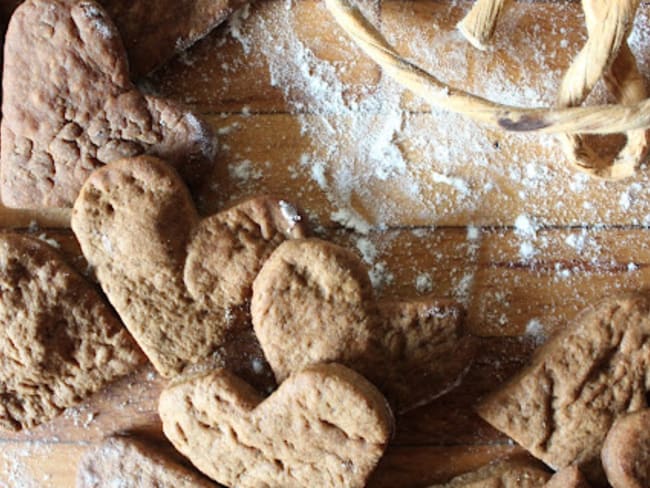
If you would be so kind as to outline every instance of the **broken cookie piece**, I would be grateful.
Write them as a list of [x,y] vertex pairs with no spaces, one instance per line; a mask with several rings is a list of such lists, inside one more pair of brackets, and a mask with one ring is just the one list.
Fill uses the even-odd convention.
[[225,486],[251,487],[265,486],[300,487],[310,486],[362,488],[385,450],[392,431],[392,415],[384,398],[369,382],[355,372],[337,364],[311,366],[290,376],[272,395],[265,399],[239,378],[224,370],[179,380],[163,391],[160,398],[159,409],[165,435],[199,470]]
[[544,488],[551,475],[539,462],[525,455],[519,455],[497,461],[482,467],[475,471],[458,476],[444,484],[432,486],[428,488]]
[[620,417],[614,424],[607,435],[602,451],[602,461],[609,483],[615,488],[647,488],[650,484],[650,409],[645,409]]
[[0,427],[13,430],[32,427],[53,418],[67,408],[78,403],[112,381],[133,371],[144,359],[125,329],[91,284],[65,263],[55,250],[46,244],[30,237],[8,234],[0,234]]
[[101,444],[88,450],[84,455],[78,467],[76,488],[85,488],[214,488],[216,485],[204,478],[199,474],[161,454],[144,443],[131,437],[113,436],[104,440]]
[[337,245],[318,239],[304,239],[283,242],[264,264],[254,283],[251,310],[254,328],[265,355],[279,382],[293,372],[309,364],[331,361],[347,365],[370,379],[387,397],[396,410],[401,412],[430,401],[456,386],[472,363],[474,352],[474,341],[463,329],[463,309],[453,301],[432,299],[412,302],[376,302],[366,269],[356,254]]
[[255,197],[205,219],[200,219],[187,189],[173,168],[162,161],[146,155],[112,163],[95,172],[85,184],[73,209],[72,228],[80,243],[84,255],[93,268],[104,291],[122,319],[158,371],[169,378],[187,366],[206,359],[226,342],[230,332],[243,324],[233,318],[250,297],[253,280],[264,261],[282,241],[305,236],[304,220],[298,212],[286,213],[288,203],[271,197]]
[[27,0],[14,12],[6,35],[3,89],[3,107],[0,179],[3,204],[12,207],[71,207],[83,183],[93,170],[116,159],[147,153],[163,157],[178,170],[190,185],[199,185],[208,170],[212,169],[216,146],[211,130],[193,114],[170,101],[142,95],[130,81],[126,56],[119,33],[101,6],[90,0]]
[[582,312],[570,325],[563,329],[537,352],[530,366],[481,402],[477,409],[480,416],[513,439],[550,466],[557,470],[575,463],[591,481],[602,481],[603,475],[600,459],[600,451],[608,431],[618,417],[644,407],[646,403],[645,395],[650,383],[650,301],[646,295],[628,294],[605,299]]

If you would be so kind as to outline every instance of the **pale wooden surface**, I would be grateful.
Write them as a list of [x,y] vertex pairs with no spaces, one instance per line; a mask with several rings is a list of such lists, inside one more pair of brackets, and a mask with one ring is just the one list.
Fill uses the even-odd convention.
[[[418,487],[441,481],[518,449],[506,438],[485,425],[471,410],[477,399],[520,368],[543,337],[562,326],[592,299],[622,290],[645,288],[650,282],[648,169],[634,182],[611,184],[587,181],[570,172],[552,138],[491,133],[448,114],[433,112],[407,94],[400,94],[399,104],[408,116],[399,131],[400,149],[410,172],[384,180],[353,173],[355,190],[343,201],[334,184],[343,162],[327,158],[329,148],[318,146],[325,140],[300,130],[318,116],[308,104],[299,109],[295,102],[301,94],[288,95],[271,84],[264,48],[243,45],[224,26],[146,81],[147,88],[189,103],[220,131],[220,163],[210,181],[219,185],[196,197],[203,213],[211,213],[235,199],[258,192],[274,193],[298,202],[318,224],[320,234],[351,247],[373,245],[377,252],[368,266],[384,272],[383,296],[412,297],[428,292],[457,298],[466,305],[468,328],[481,337],[481,354],[463,384],[449,395],[399,418],[396,436],[370,485],[381,487]],[[412,2],[385,0],[381,3],[366,2],[392,43],[447,80],[492,98],[508,97],[529,105],[552,103],[556,82],[585,37],[578,3],[542,2],[516,4],[497,34],[495,49],[484,54],[473,50],[452,29],[469,7],[469,3],[426,0]],[[76,463],[86,446],[115,431],[134,431],[163,443],[155,403],[163,382],[149,368],[123,380],[47,425],[16,435],[0,434],[0,487],[74,487]],[[390,88],[377,69],[357,52],[340,33],[317,1],[292,2],[295,36],[317,57],[344,66],[345,97],[362,99]],[[83,268],[65,211],[34,212],[0,209],[1,227],[25,230],[33,221],[32,232],[58,241],[72,262]],[[376,226],[365,237],[343,228],[331,219],[332,213],[349,206]],[[323,158],[328,185],[324,187],[300,161],[304,153]],[[285,1],[267,1],[253,8],[244,26],[287,7]],[[638,46],[648,39],[647,7],[641,6],[641,20],[634,35]],[[424,132],[444,150],[438,162],[431,154],[432,145],[416,143]],[[255,174],[243,180],[232,167],[249,160]],[[359,141],[342,137],[338,155],[353,153]],[[418,194],[406,194],[402,187],[406,178],[419,184]],[[468,192],[440,178],[440,173],[463,182]],[[649,61],[642,52],[640,63],[647,77]],[[537,224],[534,230],[522,225],[522,216]],[[381,124],[386,112],[367,114]],[[484,164],[462,158],[482,156]],[[454,131],[469,134],[455,139]],[[345,113],[336,123],[346,124]]]

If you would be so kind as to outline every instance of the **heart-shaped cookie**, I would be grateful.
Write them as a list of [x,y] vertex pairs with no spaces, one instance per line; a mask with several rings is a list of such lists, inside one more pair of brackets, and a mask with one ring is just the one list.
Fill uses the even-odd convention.
[[392,431],[392,415],[383,397],[369,382],[355,372],[337,364],[313,365],[289,377],[272,395],[265,399],[244,382],[224,369],[173,384],[163,391],[160,398],[159,411],[165,435],[197,468],[213,479],[227,486],[248,487],[268,486],[297,487],[362,487],[383,453]]
[[50,419],[98,390],[113,380],[130,372],[145,360],[136,345],[116,317],[91,284],[66,264],[51,247],[33,238],[9,234],[0,234],[0,427],[15,430],[31,427]]
[[646,407],[646,393],[650,387],[650,296],[638,294],[627,294],[607,298],[584,310],[572,323],[562,329],[537,352],[531,364],[510,381],[482,401],[477,408],[479,415],[497,429],[505,433],[551,467],[558,469],[575,463],[590,480],[599,483],[605,479],[600,459],[601,447],[611,426],[619,416]]
[[3,79],[3,116],[1,130],[1,187],[3,204],[14,207],[70,207],[84,181],[93,170],[113,160],[145,153],[159,155],[175,166],[190,184],[199,184],[205,172],[211,169],[216,145],[210,129],[190,112],[171,102],[141,94],[129,79],[128,65],[120,36],[101,6],[90,0],[28,0],[16,9],[6,34]]
[[356,254],[337,245],[318,239],[299,239],[282,243],[264,264],[254,283],[251,310],[254,329],[278,382],[306,365],[330,361],[342,363],[361,373],[374,383],[400,412],[429,401],[456,385],[471,364],[474,351],[473,340],[464,332],[462,308],[449,300],[424,300],[417,302],[396,302],[376,303],[366,269]]
[[171,166],[153,157],[141,156],[112,163],[96,171],[85,183],[73,209],[72,226],[87,260],[94,268],[100,284],[128,328],[159,372],[166,377],[177,373],[187,365],[205,359],[221,345],[239,321],[232,320],[234,312],[250,298],[252,283],[263,262],[284,239],[304,237],[302,217],[286,202],[268,197],[256,197],[203,220],[198,216],[187,188]]

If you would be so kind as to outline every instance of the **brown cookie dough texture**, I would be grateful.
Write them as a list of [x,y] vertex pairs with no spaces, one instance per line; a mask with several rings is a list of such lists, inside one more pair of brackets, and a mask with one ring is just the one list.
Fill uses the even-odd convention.
[[331,243],[317,239],[303,239],[283,242],[265,263],[254,282],[251,312],[255,331],[278,382],[306,365],[330,361],[345,364],[367,377],[385,394],[399,412],[426,402],[447,391],[458,383],[472,362],[474,350],[473,341],[464,331],[462,309],[453,302],[442,300],[376,303],[366,269],[356,254]]
[[[136,77],[144,75],[158,68],[176,54],[187,49],[221,23],[236,9],[245,4],[245,0],[155,0],[155,8],[152,8],[152,0],[98,0],[114,22],[121,36],[128,55],[131,74]],[[0,18],[8,20],[14,10],[23,0],[3,0],[0,4]]]
[[584,311],[570,324],[540,349],[530,365],[505,385],[485,399],[477,408],[479,415],[512,438],[550,466],[559,469],[575,463],[591,481],[602,481],[603,475],[600,460],[600,451],[608,431],[616,419],[626,413],[638,410],[646,406],[645,393],[650,385],[650,301],[646,295],[629,294],[605,299]]
[[503,460],[497,461],[482,467],[475,471],[463,474],[444,484],[431,486],[430,488],[543,488],[551,476],[549,472],[544,469],[543,465],[527,456],[519,455]]
[[151,0],[99,0],[113,19],[121,35],[127,52],[128,52],[132,76],[140,76],[146,74],[160,66],[174,55],[185,50],[208,33],[227,18],[234,10],[245,4],[246,0],[155,0],[155,8],[152,8]]
[[575,466],[569,466],[557,472],[543,488],[590,488],[589,484],[579,469]]
[[311,486],[326,487],[362,487],[383,453],[392,431],[392,415],[383,397],[369,382],[355,372],[337,364],[311,366],[290,376],[272,395],[265,399],[244,382],[224,369],[187,379],[170,386],[161,393],[159,408],[165,434],[178,450],[192,461],[197,468],[213,479],[225,485],[238,487],[281,486],[286,488]]
[[213,488],[217,486],[190,469],[168,458],[141,441],[128,437],[113,436],[106,439],[99,445],[87,451],[84,455],[78,467],[76,488],[108,488],[112,487],[127,488]]
[[609,483],[615,488],[646,488],[650,486],[650,409],[644,409],[619,418],[613,425],[606,438],[602,452],[602,461]]
[[33,238],[3,233],[0,237],[0,427],[12,430],[29,428],[48,420],[97,391],[113,380],[130,372],[144,359],[126,331],[92,286],[64,262],[51,247]]
[[284,239],[303,237],[305,232],[302,217],[286,202],[269,197],[254,198],[207,218],[200,220],[187,189],[172,167],[155,158],[142,156],[112,163],[93,173],[84,186],[73,208],[72,228],[104,291],[130,331],[159,372],[168,378],[190,364],[205,359],[226,341],[228,334],[241,322],[233,319],[236,307],[240,307],[250,299],[252,283],[263,262]]
[[211,168],[216,148],[214,137],[208,127],[193,114],[172,102],[141,94],[130,81],[125,52],[118,31],[101,6],[90,0],[28,0],[17,9],[12,18],[6,35],[3,89],[3,108],[0,180],[3,204],[13,207],[68,207],[72,205],[83,183],[93,170],[113,160],[145,153],[161,156],[178,169],[189,184],[198,184]]

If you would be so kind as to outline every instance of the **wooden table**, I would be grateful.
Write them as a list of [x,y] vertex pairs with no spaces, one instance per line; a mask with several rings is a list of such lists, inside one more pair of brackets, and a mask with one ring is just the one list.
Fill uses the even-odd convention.
[[[562,327],[590,300],[612,293],[644,287],[650,282],[648,170],[631,181],[613,184],[587,180],[570,169],[553,138],[492,132],[453,115],[434,111],[407,93],[401,93],[344,37],[320,2],[275,0],[258,4],[230,26],[223,26],[141,84],[148,89],[186,102],[207,118],[219,134],[221,149],[210,192],[196,197],[204,214],[213,212],[235,199],[259,192],[274,193],[298,202],[312,216],[320,235],[365,251],[368,264],[383,280],[377,294],[388,297],[411,297],[426,293],[454,297],[466,304],[468,328],[481,339],[480,355],[462,385],[447,396],[398,418],[396,434],[370,485],[376,487],[419,487],[438,482],[520,449],[482,422],[471,410],[478,398],[518,370],[545,336]],[[363,4],[399,50],[455,85],[492,98],[528,105],[551,104],[562,73],[584,41],[583,20],[578,2],[515,3],[498,30],[493,51],[476,52],[453,30],[470,3],[441,1],[366,0]],[[52,422],[26,433],[0,435],[0,487],[74,487],[76,462],[87,447],[113,431],[135,431],[164,445],[155,406],[163,381],[149,368],[128,377]],[[390,129],[387,147],[398,149],[403,166],[392,166],[383,174],[359,159],[365,139],[355,127],[360,114],[343,110],[333,117],[335,137],[309,130],[329,120],[305,93],[288,85],[275,86],[271,74],[281,60],[298,67],[295,46],[310,57],[310,68],[336,67],[344,89],[332,92],[357,102],[386,93],[397,94],[397,104],[374,104],[364,116],[382,130],[398,110],[399,123]],[[34,212],[0,209],[1,227],[35,232],[58,242],[71,260],[80,263],[65,211]],[[293,51],[251,38],[254,27],[289,18]],[[643,5],[631,41],[646,77],[650,71],[648,6]],[[341,225],[340,210],[350,211],[374,225],[364,236]],[[307,70],[303,75],[313,82],[319,73]],[[591,101],[605,99],[602,90]],[[367,137],[375,135],[370,124]]]

